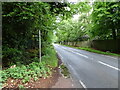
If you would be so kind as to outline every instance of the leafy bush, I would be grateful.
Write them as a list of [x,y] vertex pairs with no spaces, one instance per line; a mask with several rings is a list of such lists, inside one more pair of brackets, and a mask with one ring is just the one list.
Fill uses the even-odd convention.
[[17,63],[16,62],[21,60],[22,58],[22,51],[19,50],[14,48],[4,47],[3,48],[2,54],[3,64],[5,66],[10,66],[15,64],[13,63]]
[[3,63],[3,67],[9,67],[16,64],[17,65],[19,66],[23,64],[26,65],[33,62],[38,62],[38,50],[37,49],[33,50],[26,51],[22,51],[15,48],[11,48],[4,46],[3,49],[3,54],[2,52],[3,57],[2,55]]
[[2,76],[1,82],[5,82],[8,78],[18,79],[22,79],[23,84],[24,83],[28,82],[31,78],[34,78],[35,82],[38,78],[42,77],[46,78],[47,77],[50,75],[51,75],[51,70],[47,65],[46,67],[45,63],[42,63],[34,62],[30,64],[25,66],[25,65],[20,66],[20,67],[9,68],[5,70],[1,71],[0,72]]
[[[39,63],[39,58],[37,57],[38,51],[39,50],[34,50],[23,52],[20,51],[16,49],[12,48],[6,48],[6,52],[4,49],[4,56],[2,56],[12,60],[9,61],[12,61],[15,66],[16,67],[11,67],[0,72],[1,73],[1,77],[0,82],[6,82],[8,78],[17,79],[21,79],[22,81],[22,83],[24,83],[28,82],[32,79],[34,79],[34,81],[38,80],[38,78],[42,78],[40,77],[46,78],[52,74],[51,69],[57,66],[57,64],[58,60],[57,62],[56,52],[55,52],[53,47],[48,47],[50,48],[46,48],[46,55],[42,56],[42,61],[43,62]],[[35,55],[32,55],[33,54]],[[31,62],[33,63],[30,63]]]
[[32,49],[27,52],[29,52],[29,56],[32,57],[38,57],[39,50],[37,49]]

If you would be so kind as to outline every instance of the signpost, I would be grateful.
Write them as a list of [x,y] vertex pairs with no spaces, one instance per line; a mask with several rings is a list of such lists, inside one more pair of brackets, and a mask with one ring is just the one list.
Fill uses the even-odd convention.
[[39,58],[41,64],[41,33],[39,29]]

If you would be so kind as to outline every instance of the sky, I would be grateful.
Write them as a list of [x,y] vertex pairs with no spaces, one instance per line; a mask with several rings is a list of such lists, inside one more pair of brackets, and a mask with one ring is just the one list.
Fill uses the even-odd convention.
[[80,15],[79,14],[75,14],[74,16],[73,14],[73,20],[78,20]]
[[80,2],[94,2],[92,1],[99,2],[118,2],[118,0],[67,0],[65,1],[72,2],[77,2],[75,3]]
[[[81,2],[92,2],[96,0],[66,0],[69,2],[76,2],[74,3]],[[103,0],[101,0],[101,1],[102,1]]]

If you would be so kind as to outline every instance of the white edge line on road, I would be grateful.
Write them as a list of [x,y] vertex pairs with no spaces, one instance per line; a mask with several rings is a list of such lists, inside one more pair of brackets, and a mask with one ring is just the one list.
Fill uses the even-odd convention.
[[103,56],[108,57],[114,59],[119,59],[111,56],[103,55],[102,55]]
[[[120,69],[116,67],[112,66],[101,61],[98,61],[98,63],[102,64],[109,67],[114,69],[120,71]],[[86,58],[90,58],[82,54],[74,52],[75,51],[69,50],[68,50],[65,48],[61,47],[64,49],[66,49],[68,51],[70,51],[78,55],[82,56]],[[115,59],[115,58],[114,57],[114,59]]]
[[100,61],[97,61],[100,63],[104,65],[114,69],[120,71],[120,69],[116,67],[110,65]]
[[58,54],[61,58],[62,59],[64,58],[62,56],[59,52]]
[[84,83],[80,80],[79,81],[81,85],[82,85],[85,90],[87,90],[87,88]]
[[[86,90],[87,90],[87,88],[85,84],[80,80],[79,81],[80,85]],[[71,68],[72,72],[73,70],[75,75],[76,74],[77,77],[78,75],[75,71],[70,64],[67,65]],[[73,82],[73,78],[71,76],[72,80]]]

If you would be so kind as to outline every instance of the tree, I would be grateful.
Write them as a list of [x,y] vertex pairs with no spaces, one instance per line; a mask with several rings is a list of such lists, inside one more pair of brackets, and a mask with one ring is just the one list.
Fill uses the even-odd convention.
[[[29,49],[33,49],[38,48],[37,39],[36,40],[35,36],[38,36],[38,32],[39,30],[41,31],[42,49],[41,54],[42,52],[42,56],[50,54],[50,52],[48,52],[48,48],[51,48],[52,46],[52,40],[53,32],[57,27],[56,20],[57,18],[55,17],[59,17],[62,19],[66,19],[72,16],[72,12],[65,8],[71,8],[71,6],[69,3],[51,2],[3,2],[2,5],[2,11],[3,11],[2,15],[3,19],[2,18],[3,26],[2,28],[3,32],[3,58],[4,64],[7,62],[17,62],[13,60],[21,61],[19,60],[25,61],[29,61],[25,59],[27,59],[31,58],[28,56],[30,56],[27,51]],[[16,50],[16,59],[12,59],[15,57],[12,55],[14,50],[15,52]],[[17,50],[21,52],[20,57],[18,54]],[[72,9],[76,12],[78,11],[77,8]],[[31,62],[33,60],[28,60]],[[9,55],[8,55],[9,53],[11,54]],[[73,4],[72,6],[74,6]],[[18,56],[19,58],[18,60]]]
[[[86,29],[89,22],[89,21],[88,17],[85,16],[89,13],[90,7],[88,4],[89,3],[85,3],[81,2],[79,3],[78,3],[75,5],[71,5],[71,12],[75,13],[80,14],[79,20],[75,21],[71,18],[64,20],[61,21],[58,25],[58,27],[56,31],[57,32],[56,34],[58,38],[58,42],[59,42],[63,41],[62,42],[77,41],[83,40],[83,37],[87,34],[87,30],[84,29]],[[77,10],[73,8],[78,8]]]
[[97,37],[96,36],[100,39],[111,39],[111,38],[115,39],[120,36],[118,34],[117,32],[119,32],[119,23],[120,19],[118,15],[119,15],[119,13],[120,7],[118,2],[95,2],[93,6],[92,19],[92,21],[90,33],[91,33],[93,37]]

